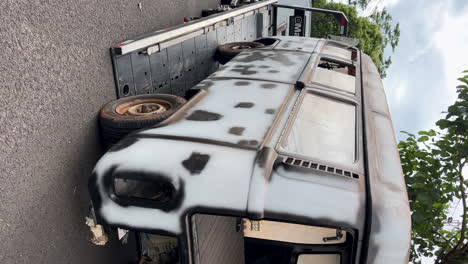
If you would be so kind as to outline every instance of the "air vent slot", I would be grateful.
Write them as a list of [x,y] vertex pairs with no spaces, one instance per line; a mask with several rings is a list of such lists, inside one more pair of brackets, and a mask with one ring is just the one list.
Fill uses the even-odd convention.
[[360,179],[360,175],[356,173],[349,171],[337,168],[332,166],[328,166],[324,164],[321,164],[290,157],[286,157],[283,159],[283,163],[294,166],[312,169],[315,170],[326,172],[337,175],[344,176],[348,178]]

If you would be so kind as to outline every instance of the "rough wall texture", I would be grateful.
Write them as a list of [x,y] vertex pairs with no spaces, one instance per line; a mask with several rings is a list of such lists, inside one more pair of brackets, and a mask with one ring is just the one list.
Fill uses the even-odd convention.
[[[86,187],[87,181],[94,164],[102,152],[99,140],[96,115],[101,105],[115,98],[115,91],[111,64],[108,47],[137,35],[146,33],[180,23],[184,17],[199,15],[201,9],[216,5],[218,0],[12,0],[0,1],[0,39],[2,50],[0,56],[0,263],[127,263],[129,258],[115,241],[105,249],[99,248],[86,241],[87,230],[83,223],[89,200]],[[142,5],[142,12],[138,7],[139,1]]]

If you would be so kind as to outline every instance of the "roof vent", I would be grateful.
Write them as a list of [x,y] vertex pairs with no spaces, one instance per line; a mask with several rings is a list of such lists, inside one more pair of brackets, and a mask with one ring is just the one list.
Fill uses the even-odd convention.
[[328,165],[318,163],[290,157],[286,157],[283,159],[283,163],[294,166],[312,169],[326,172],[350,178],[359,179],[360,175],[356,173],[331,166],[326,166]]

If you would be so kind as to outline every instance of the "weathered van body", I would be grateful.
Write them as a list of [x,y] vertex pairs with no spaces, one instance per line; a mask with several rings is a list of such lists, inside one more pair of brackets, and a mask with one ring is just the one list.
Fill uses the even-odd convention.
[[[133,133],[107,152],[97,164],[89,184],[91,195],[98,222],[127,229],[178,236],[180,263],[202,263],[192,217],[197,214],[230,216],[253,220],[265,220],[333,228],[345,231],[349,238],[345,246],[328,249],[322,245],[315,247],[291,242],[294,253],[288,263],[309,263],[304,261],[298,262],[302,251],[309,254],[316,252],[340,252],[340,263],[408,263],[411,223],[406,190],[392,125],[384,91],[378,71],[369,57],[355,48],[336,42],[320,39],[296,37],[274,37],[275,42],[263,48],[246,50],[192,89],[194,95],[187,104],[169,119],[157,126]],[[141,193],[132,196],[128,189],[131,184],[162,184],[170,187],[168,199],[155,201]]]

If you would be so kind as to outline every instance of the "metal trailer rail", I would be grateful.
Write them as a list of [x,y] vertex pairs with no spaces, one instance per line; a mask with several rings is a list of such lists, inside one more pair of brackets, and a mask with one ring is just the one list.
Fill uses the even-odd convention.
[[185,36],[190,33],[198,33],[198,35],[203,34],[205,30],[209,30],[209,27],[218,26],[222,25],[215,25],[221,22],[230,23],[234,17],[234,21],[239,20],[254,13],[251,13],[259,10],[258,9],[265,7],[278,1],[279,0],[264,0],[262,1],[248,5],[215,15],[207,17],[180,25],[175,26],[169,30],[156,31],[155,33],[142,36],[135,40],[128,40],[114,47],[116,54],[122,55],[151,46],[155,50],[152,52],[159,50],[155,46],[160,45],[164,42],[178,37]]

